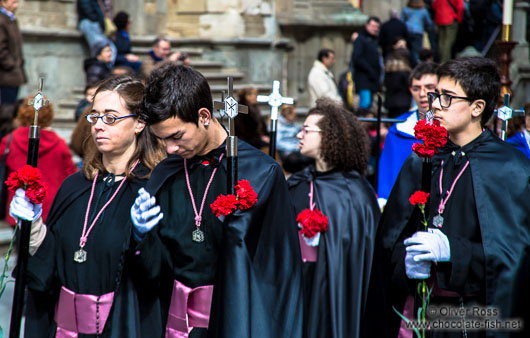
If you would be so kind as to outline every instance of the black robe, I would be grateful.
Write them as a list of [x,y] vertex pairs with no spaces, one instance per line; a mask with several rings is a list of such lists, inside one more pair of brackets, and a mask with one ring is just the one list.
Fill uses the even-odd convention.
[[[189,337],[300,337],[302,333],[302,276],[299,244],[294,223],[295,218],[282,171],[272,158],[239,140],[239,179],[247,179],[257,194],[258,202],[248,210],[237,210],[221,223],[213,215],[210,205],[220,193],[226,194],[226,156],[222,160],[207,197],[202,215],[203,219],[202,229],[205,233],[205,243],[195,243],[191,241],[191,233],[195,229],[193,210],[185,182],[184,161],[181,157],[172,155],[158,165],[155,169],[147,186],[147,190],[156,197],[164,215],[158,226],[146,234],[144,239],[135,247],[138,253],[136,260],[138,273],[151,279],[153,287],[160,291],[160,302],[164,326],[166,322],[172,288],[175,279],[191,287],[207,284],[214,284],[214,290],[208,331],[194,328]],[[207,155],[187,160],[194,199],[199,210],[205,187],[212,171],[211,165],[218,165],[218,160],[225,148],[224,144]],[[202,161],[213,163],[203,168]],[[180,203],[180,207],[175,208],[174,203]]]
[[[475,208],[469,212],[477,216],[481,235],[483,258],[483,300],[485,305],[497,308],[500,312],[499,319],[513,319],[518,307],[514,304],[520,291],[514,288],[518,276],[523,275],[519,262],[524,261],[525,250],[530,244],[530,184],[530,160],[501,140],[487,129],[473,141],[474,145],[466,154],[469,164]],[[376,249],[368,298],[368,306],[364,317],[362,337],[396,337],[399,330],[400,319],[391,307],[402,311],[407,294],[395,291],[410,288],[410,282],[405,273],[401,238],[415,232],[419,223],[419,210],[411,206],[408,199],[413,192],[419,189],[421,173],[421,160],[412,154],[407,160],[392,191],[381,220],[376,242]],[[441,160],[447,161],[455,147],[449,141],[447,146],[433,158],[433,171],[431,187],[438,187]],[[470,261],[472,251],[464,255],[452,255],[458,244],[452,243],[450,267],[462,267],[464,261]],[[460,283],[459,289],[452,288],[451,283],[447,283],[446,290],[464,294],[469,290],[474,288],[475,278],[469,278]],[[440,269],[436,273],[437,280],[442,281],[448,276],[455,278],[461,277],[462,273]],[[504,337],[509,333],[500,331],[486,331],[488,337]],[[399,282],[390,276],[396,276],[397,269],[401,271],[402,277]],[[473,262],[467,262],[470,269],[464,273],[473,273]],[[431,194],[438,194],[431,188]]]
[[[142,288],[141,281],[132,281],[130,277],[131,268],[127,258],[131,254],[127,252],[131,232],[130,209],[137,195],[138,189],[146,184],[147,180],[135,178],[125,183],[115,198],[103,213],[89,235],[85,248],[87,252],[87,261],[80,264],[73,261],[74,251],[79,250],[79,243],[92,183],[78,172],[65,179],[56,195],[47,219],[47,231],[45,239],[34,255],[28,258],[28,292],[25,328],[25,337],[54,337],[56,328],[54,320],[54,307],[57,302],[60,289],[62,285],[77,293],[99,295],[114,291],[115,295],[111,311],[103,332],[99,337],[149,337],[154,333],[163,331],[160,320],[145,320],[140,323],[141,312],[151,313],[151,308],[140,309],[140,303],[150,304],[145,299],[150,299],[146,288]],[[100,175],[97,182],[89,218],[89,223],[118,187],[120,182],[115,182],[111,187],[105,183]],[[149,172],[140,164],[135,170],[136,175],[143,176]],[[79,334],[79,337],[91,337],[96,335]],[[144,290],[139,300],[137,290]]]
[[313,180],[316,207],[327,217],[329,222],[327,231],[321,234],[317,262],[304,262],[304,337],[359,337],[361,313],[364,309],[373,255],[375,236],[380,213],[375,193],[364,177],[354,170],[347,172],[335,170],[323,173],[316,172],[314,165],[295,174],[288,180],[289,190],[295,205],[296,214],[309,207],[310,182]]

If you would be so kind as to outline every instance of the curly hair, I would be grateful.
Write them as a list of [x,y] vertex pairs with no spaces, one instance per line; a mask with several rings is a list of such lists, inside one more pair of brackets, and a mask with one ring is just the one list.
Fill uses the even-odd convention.
[[327,164],[335,168],[345,171],[355,170],[364,175],[368,165],[370,146],[369,137],[365,129],[353,114],[349,112],[336,102],[326,98],[321,98],[316,101],[316,106],[308,111],[308,115],[318,115],[322,116],[317,125],[322,130],[320,151],[323,159]]
[[[29,100],[34,98],[31,96],[27,96],[24,101],[20,106],[17,113],[17,119],[21,126],[29,126],[33,124],[34,120],[35,111],[32,105],[29,105]],[[48,105],[43,107],[39,110],[38,119],[38,125],[41,127],[47,127],[51,126],[54,115],[53,105],[50,100]],[[43,100],[47,100],[46,96]]]

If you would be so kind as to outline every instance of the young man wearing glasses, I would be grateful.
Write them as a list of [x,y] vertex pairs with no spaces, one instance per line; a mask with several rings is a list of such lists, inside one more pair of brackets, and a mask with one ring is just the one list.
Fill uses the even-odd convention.
[[[372,317],[374,309],[385,308],[383,319],[390,323],[380,332],[367,321],[366,336],[395,337],[400,330],[405,330],[404,324],[391,307],[402,313],[413,314],[414,292],[418,280],[425,279],[431,289],[430,306],[436,307],[442,304],[448,308],[465,309],[452,318],[440,318],[445,321],[463,321],[466,325],[460,330],[449,332],[432,331],[431,337],[486,336],[485,330],[471,332],[465,321],[474,320],[482,322],[493,319],[503,323],[508,319],[514,319],[513,302],[518,292],[514,287],[520,268],[518,264],[524,257],[525,248],[530,246],[530,219],[528,215],[530,208],[530,161],[514,148],[502,141],[484,126],[492,115],[500,93],[500,78],[494,61],[479,57],[451,60],[438,68],[438,83],[435,91],[429,94],[435,119],[448,130],[448,142],[433,159],[433,167],[429,203],[428,231],[417,231],[421,215],[416,209],[410,207],[402,210],[390,209],[392,195],[381,224],[375,256],[385,265],[372,272],[371,290],[368,302],[367,318]],[[412,182],[409,174],[401,173],[395,186]],[[472,309],[486,307],[494,311],[490,318]],[[391,218],[395,219],[393,226],[389,226]]]
[[389,196],[392,188],[405,161],[412,152],[412,145],[417,142],[414,133],[414,127],[419,119],[423,119],[429,108],[427,93],[432,91],[436,88],[437,80],[436,72],[439,64],[429,62],[425,62],[420,64],[414,68],[410,76],[410,83],[409,88],[416,106],[416,108],[398,117],[403,122],[392,125],[389,129],[385,141],[384,147],[379,160],[378,183],[377,189],[378,197],[381,203],[385,203]]

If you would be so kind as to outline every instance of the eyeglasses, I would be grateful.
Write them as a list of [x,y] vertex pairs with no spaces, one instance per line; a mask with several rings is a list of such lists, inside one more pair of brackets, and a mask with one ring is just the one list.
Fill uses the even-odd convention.
[[447,94],[441,94],[434,92],[430,92],[426,95],[428,95],[429,105],[433,106],[432,105],[436,99],[439,99],[440,106],[443,108],[449,108],[452,102],[452,99],[461,99],[466,100],[470,102],[475,101],[472,99],[467,97],[463,97],[455,96]]
[[116,121],[122,119],[137,116],[134,114],[132,114],[120,117],[116,117],[110,114],[99,115],[95,114],[88,114],[87,116],[86,114],[86,119],[89,123],[94,124],[98,123],[97,122],[100,118],[104,124],[110,125],[114,124]]
[[322,132],[322,130],[318,128],[312,127],[303,126],[301,129],[302,134],[304,135],[310,132]]

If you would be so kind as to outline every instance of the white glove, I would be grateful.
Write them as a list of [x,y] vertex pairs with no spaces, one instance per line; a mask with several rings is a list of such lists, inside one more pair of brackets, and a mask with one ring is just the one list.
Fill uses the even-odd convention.
[[25,194],[25,190],[21,188],[18,188],[15,193],[10,205],[9,215],[15,219],[21,220],[25,220],[34,222],[41,216],[42,212],[42,204],[33,204]]
[[133,224],[133,234],[136,240],[140,241],[146,233],[156,226],[163,217],[160,206],[157,205],[155,197],[150,195],[143,187],[138,190],[139,195],[136,199],[134,204],[131,209],[131,217]]
[[407,246],[406,251],[415,251],[421,253],[414,256],[414,260],[418,262],[421,261],[446,262],[450,262],[450,247],[448,239],[446,235],[438,229],[429,228],[427,232],[423,231],[418,231],[411,237],[405,240],[404,243]]
[[405,263],[406,273],[407,277],[411,279],[426,279],[430,277],[430,272],[432,263],[428,261],[417,261],[413,258],[417,255],[422,253],[414,251],[407,251],[405,259]]

